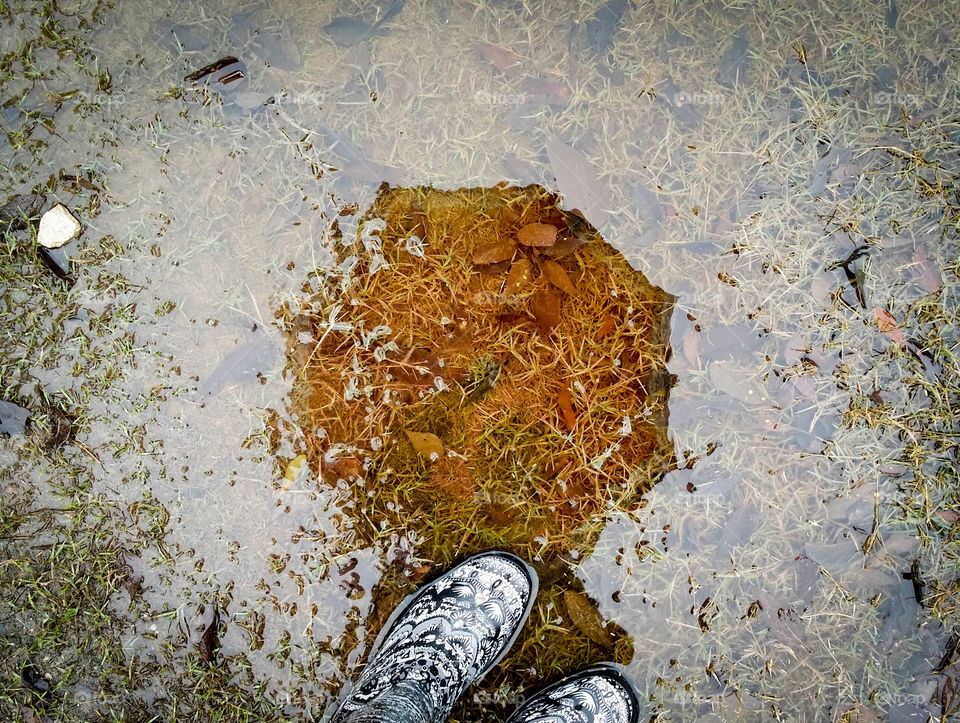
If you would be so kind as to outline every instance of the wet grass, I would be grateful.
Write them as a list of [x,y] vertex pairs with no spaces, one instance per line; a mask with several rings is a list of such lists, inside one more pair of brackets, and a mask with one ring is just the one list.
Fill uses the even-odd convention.
[[[302,132],[322,121],[396,167],[469,185],[468,169],[484,169],[476,185],[552,176],[541,155],[543,135],[556,135],[590,157],[618,214],[617,242],[652,280],[682,294],[682,309],[697,319],[676,329],[675,439],[680,457],[742,480],[726,501],[701,505],[696,493],[653,496],[656,518],[613,522],[638,548],[605,542],[594,557],[623,560],[598,572],[585,560],[579,572],[588,592],[605,591],[604,610],[633,634],[651,696],[676,718],[717,710],[787,718],[818,709],[839,717],[890,711],[893,701],[937,698],[952,710],[944,676],[922,691],[874,640],[887,621],[900,620],[893,657],[938,662],[960,601],[960,513],[956,469],[958,228],[956,66],[942,64],[955,44],[937,6],[903,6],[895,29],[884,18],[890,4],[850,6],[837,19],[803,4],[785,10],[767,2],[737,16],[712,6],[640,8],[616,37],[612,56],[628,77],[625,87],[610,83],[589,63],[568,64],[566,37],[531,40],[526,29],[544,19],[524,6],[476,6],[469,39],[457,44],[438,12],[419,9],[416,45],[437,51],[411,55],[409,35],[399,30],[345,64],[319,30],[334,8],[321,6],[296,29],[310,40],[312,71],[284,81],[293,100],[278,109],[281,122]],[[32,720],[24,706],[59,719],[249,719],[279,715],[247,659],[232,657],[211,668],[196,657],[190,636],[151,633],[167,648],[152,661],[121,658],[130,604],[123,550],[150,547],[172,569],[179,547],[163,548],[171,527],[163,503],[148,495],[132,510],[93,490],[87,471],[111,454],[142,461],[132,478],[142,483],[152,475],[143,435],[124,413],[104,414],[100,399],[127,410],[128,400],[109,397],[133,362],[154,363],[125,328],[136,316],[137,291],[121,272],[126,250],[159,231],[146,212],[120,241],[85,240],[81,287],[69,293],[43,270],[25,234],[3,237],[2,398],[30,406],[36,425],[3,470],[2,546],[4,653],[0,706],[5,719]],[[58,16],[53,6],[24,3],[0,9],[24,40],[0,57],[0,90],[5,109],[20,108],[0,145],[5,192],[50,184],[51,123],[59,97],[69,107],[71,90],[110,85],[84,43],[102,6],[84,5],[78,17]],[[516,122],[512,104],[480,103],[476,98],[514,97],[534,75],[561,79],[571,87],[567,107],[532,104],[521,112],[537,120],[532,129]],[[388,91],[370,106],[310,100],[319,85],[338,90],[360,66],[386,74]],[[512,78],[479,64],[451,78],[477,38],[509,46],[524,57],[524,73]],[[763,332],[757,346],[719,364],[693,325],[742,331],[747,321]],[[748,26],[748,81],[731,88],[716,82],[723,49],[742,23]],[[188,141],[196,128],[176,121],[178,107],[145,127],[140,142],[163,149]],[[908,570],[917,559],[924,607],[918,618],[895,618],[903,593],[891,581]],[[848,570],[791,559],[848,539],[862,558]],[[268,130],[246,137],[241,126],[225,129],[222,140],[241,155],[255,143],[291,153],[291,142]],[[77,300],[105,293],[110,301],[78,332],[62,331]],[[776,590],[802,590],[794,577],[811,568],[817,585],[806,609],[776,598]],[[855,267],[868,302],[861,306],[839,263],[859,244],[871,250]],[[560,627],[557,600],[544,601],[533,618],[534,638]],[[73,381],[35,383],[65,352],[72,355]],[[72,419],[76,440],[51,450],[55,410]],[[146,680],[173,692],[147,713],[136,699]],[[184,263],[203,259],[218,242],[211,237],[181,250]],[[873,305],[891,314],[907,343],[878,327]],[[695,116],[667,98],[666,75],[690,100]],[[84,448],[93,428],[120,428],[103,447]],[[582,7],[551,10],[550,21],[566,29]],[[72,120],[105,122],[91,101]],[[363,642],[345,636],[329,642],[336,654]],[[508,151],[526,170],[499,172]],[[704,608],[708,632],[697,624],[706,595],[715,603]],[[237,305],[246,290],[237,288],[222,305]],[[160,623],[185,610],[175,601]],[[882,78],[885,65],[897,70],[893,82]],[[134,408],[149,408],[150,394],[143,394]],[[929,265],[940,284],[922,280]],[[93,209],[89,192],[75,205]],[[848,537],[833,537],[839,518]],[[599,654],[578,646],[572,657]],[[610,605],[610,584],[621,602]]]

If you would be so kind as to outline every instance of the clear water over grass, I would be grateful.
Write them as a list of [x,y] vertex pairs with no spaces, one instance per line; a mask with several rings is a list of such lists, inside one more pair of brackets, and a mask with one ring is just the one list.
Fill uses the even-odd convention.
[[[921,719],[950,710],[952,666],[937,674],[956,617],[957,193],[957,58],[948,5],[848,5],[828,13],[814,4],[736,6],[649,4],[626,7],[618,24],[595,3],[530,6],[513,2],[449,6],[409,2],[373,37],[340,48],[322,29],[338,14],[375,22],[378,9],[353,5],[276,3],[267,9],[166,3],[3,5],[0,36],[3,196],[39,190],[74,209],[86,229],[72,247],[74,283],[56,280],[38,258],[29,229],[3,234],[0,397],[32,410],[31,433],[2,442],[2,684],[0,703],[7,718],[122,719],[296,719],[321,714],[343,675],[361,658],[372,592],[387,562],[403,555],[422,568],[415,541],[386,527],[376,544],[357,545],[336,491],[303,476],[288,490],[269,450],[289,459],[302,429],[290,412],[277,310],[308,295],[302,288],[313,269],[330,264],[336,222],[347,239],[382,181],[445,188],[540,182],[588,209],[599,232],[655,284],[680,297],[674,317],[670,427],[679,465],[635,508],[616,515],[574,572],[603,615],[633,639],[629,673],[665,719]],[[183,76],[227,54],[247,63],[247,85],[219,98],[188,87]],[[215,607],[221,611],[219,649],[212,667],[197,650]],[[490,716],[505,714],[522,689],[479,691]],[[531,670],[528,688],[563,671]],[[60,414],[71,420],[68,440],[55,433]],[[564,610],[554,610],[556,627],[572,625]]]

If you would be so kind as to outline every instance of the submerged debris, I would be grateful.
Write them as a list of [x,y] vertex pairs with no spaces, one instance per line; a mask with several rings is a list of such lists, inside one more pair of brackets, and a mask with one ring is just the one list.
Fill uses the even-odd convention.
[[235,90],[244,85],[247,77],[247,69],[244,61],[232,56],[226,56],[186,76],[185,81],[196,87],[202,84],[221,91],[228,89]]

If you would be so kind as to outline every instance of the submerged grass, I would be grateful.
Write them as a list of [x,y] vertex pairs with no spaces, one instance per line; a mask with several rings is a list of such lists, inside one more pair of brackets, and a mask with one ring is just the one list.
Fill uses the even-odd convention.
[[[675,361],[682,382],[672,391],[678,449],[691,466],[718,440],[722,451],[711,458],[719,481],[739,480],[725,505],[682,493],[658,500],[654,523],[615,520],[624,533],[593,556],[618,562],[577,571],[646,652],[632,671],[667,714],[840,718],[898,715],[895,702],[936,700],[947,718],[957,665],[949,659],[945,675],[914,678],[909,671],[940,662],[936,615],[947,631],[957,625],[960,599],[960,512],[956,470],[958,226],[955,160],[958,147],[955,41],[939,7],[895,4],[855,4],[827,16],[815,3],[784,7],[772,2],[744,8],[659,4],[631,9],[610,50],[627,83],[608,82],[591,62],[574,60],[565,37],[528,31],[544,19],[527,4],[476,5],[469,38],[452,42],[443,11],[406,4],[412,25],[357,51],[347,64],[319,28],[337,12],[330,2],[302,18],[297,37],[310,40],[310,71],[281,78],[294,92],[276,113],[285,128],[333,127],[375,155],[424,179],[454,178],[483,169],[478,184],[554,176],[541,155],[544,137],[557,137],[588,155],[617,210],[618,246],[657,283],[670,283],[695,323],[680,326]],[[97,522],[112,516],[119,531],[130,522],[110,500],[92,499],[72,468],[95,467],[104,450],[84,451],[82,433],[70,465],[40,443],[16,453],[29,475],[14,480],[39,494],[3,497],[5,642],[11,663],[3,666],[3,715],[28,720],[22,705],[65,720],[81,717],[79,681],[96,679],[98,660],[117,661],[103,609],[129,606],[117,572],[121,548]],[[52,406],[86,429],[85,408],[123,378],[120,361],[141,354],[122,330],[135,313],[126,297],[67,341],[55,334],[70,304],[21,241],[5,237],[3,398],[30,405],[39,428],[54,429]],[[7,137],[0,139],[0,164],[29,188],[47,175],[54,107],[78,82],[74,58],[91,67],[80,75],[101,85],[72,18],[40,19],[36,38],[0,61]],[[96,713],[103,718],[248,719],[275,715],[248,663],[239,657],[214,670],[189,654],[149,667],[139,660],[104,682]],[[355,523],[380,542],[404,527],[396,504],[419,505],[412,487],[457,481],[454,491],[472,488],[455,456],[436,475],[407,447],[394,461],[410,482],[404,497],[385,495],[382,487],[349,489],[348,500],[371,492],[389,527],[358,513]],[[425,532],[438,549],[452,540],[466,553],[478,522],[468,510],[516,522],[515,489],[492,484],[462,502],[465,514]],[[500,450],[554,434],[558,421],[489,414],[476,444]],[[554,593],[538,602],[529,636],[515,651],[524,660],[547,660],[543,646],[570,627],[563,602]],[[744,325],[764,331],[757,348],[733,352],[735,373],[698,349],[695,325],[744,334]],[[375,103],[315,101],[317,86],[339,88],[358,67],[386,75],[387,89]],[[29,372],[52,361],[65,348],[76,355],[75,378],[44,404],[35,403]],[[514,77],[477,63],[453,75],[477,38],[509,46],[524,57]],[[87,293],[116,292],[136,298],[104,248],[90,256]],[[744,25],[749,43],[742,81],[729,87],[715,80],[722,50]],[[464,441],[467,427],[432,395],[417,428]],[[196,132],[194,117],[169,131],[158,117],[138,141],[161,148],[187,142]],[[126,412],[116,411],[109,454],[146,457]],[[525,83],[547,78],[569,83],[568,105],[524,101]],[[282,154],[286,142],[266,123],[263,128],[230,127],[239,154],[257,142]],[[176,692],[148,713],[121,698],[146,680]],[[808,557],[825,544],[853,545],[861,558],[841,572]],[[925,609],[913,618],[896,583],[916,559]],[[581,635],[555,673],[595,656],[629,659],[626,649],[599,650]],[[839,263],[859,244],[871,250],[855,267],[869,306],[860,307]],[[384,590],[410,590],[424,560],[413,558],[384,574]],[[163,505],[148,499],[139,510],[150,540],[165,533]],[[545,467],[493,457],[504,479],[529,480]],[[599,4],[551,9],[550,23],[565,30]],[[896,343],[876,325],[873,304],[893,315],[907,343]],[[511,528],[485,524],[482,545],[512,545]],[[56,12],[54,5],[4,4],[4,20],[20,22],[21,10]],[[206,259],[214,242],[201,240],[182,251],[184,265]],[[359,606],[354,633],[331,641],[335,653],[365,638]],[[697,617],[707,595],[718,612],[704,632]],[[543,485],[544,509],[566,497],[562,487]],[[251,188],[262,180],[241,163],[228,167]],[[66,61],[59,77],[45,68],[49,50]],[[430,297],[418,297],[410,307],[433,321]],[[34,664],[58,694],[41,696],[35,675]],[[145,213],[135,227],[149,238],[159,231]],[[68,471],[57,484],[35,474],[37,469]],[[410,32],[434,53],[411,53]],[[95,103],[84,103],[75,116],[96,118]],[[929,265],[940,283],[917,286]],[[496,689],[508,699],[520,685],[514,680]],[[212,20],[226,35],[228,12]],[[128,41],[131,59],[147,45]],[[331,378],[331,393],[342,391],[343,378]],[[487,368],[468,364],[475,381]],[[147,34],[138,16],[129,29]],[[11,463],[4,483],[19,474]]]

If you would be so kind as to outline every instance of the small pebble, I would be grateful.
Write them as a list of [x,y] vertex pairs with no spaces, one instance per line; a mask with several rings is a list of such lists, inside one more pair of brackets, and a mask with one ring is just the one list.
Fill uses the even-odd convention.
[[38,243],[47,248],[60,248],[80,234],[81,226],[79,222],[63,204],[57,204],[45,213],[41,219],[38,232]]

